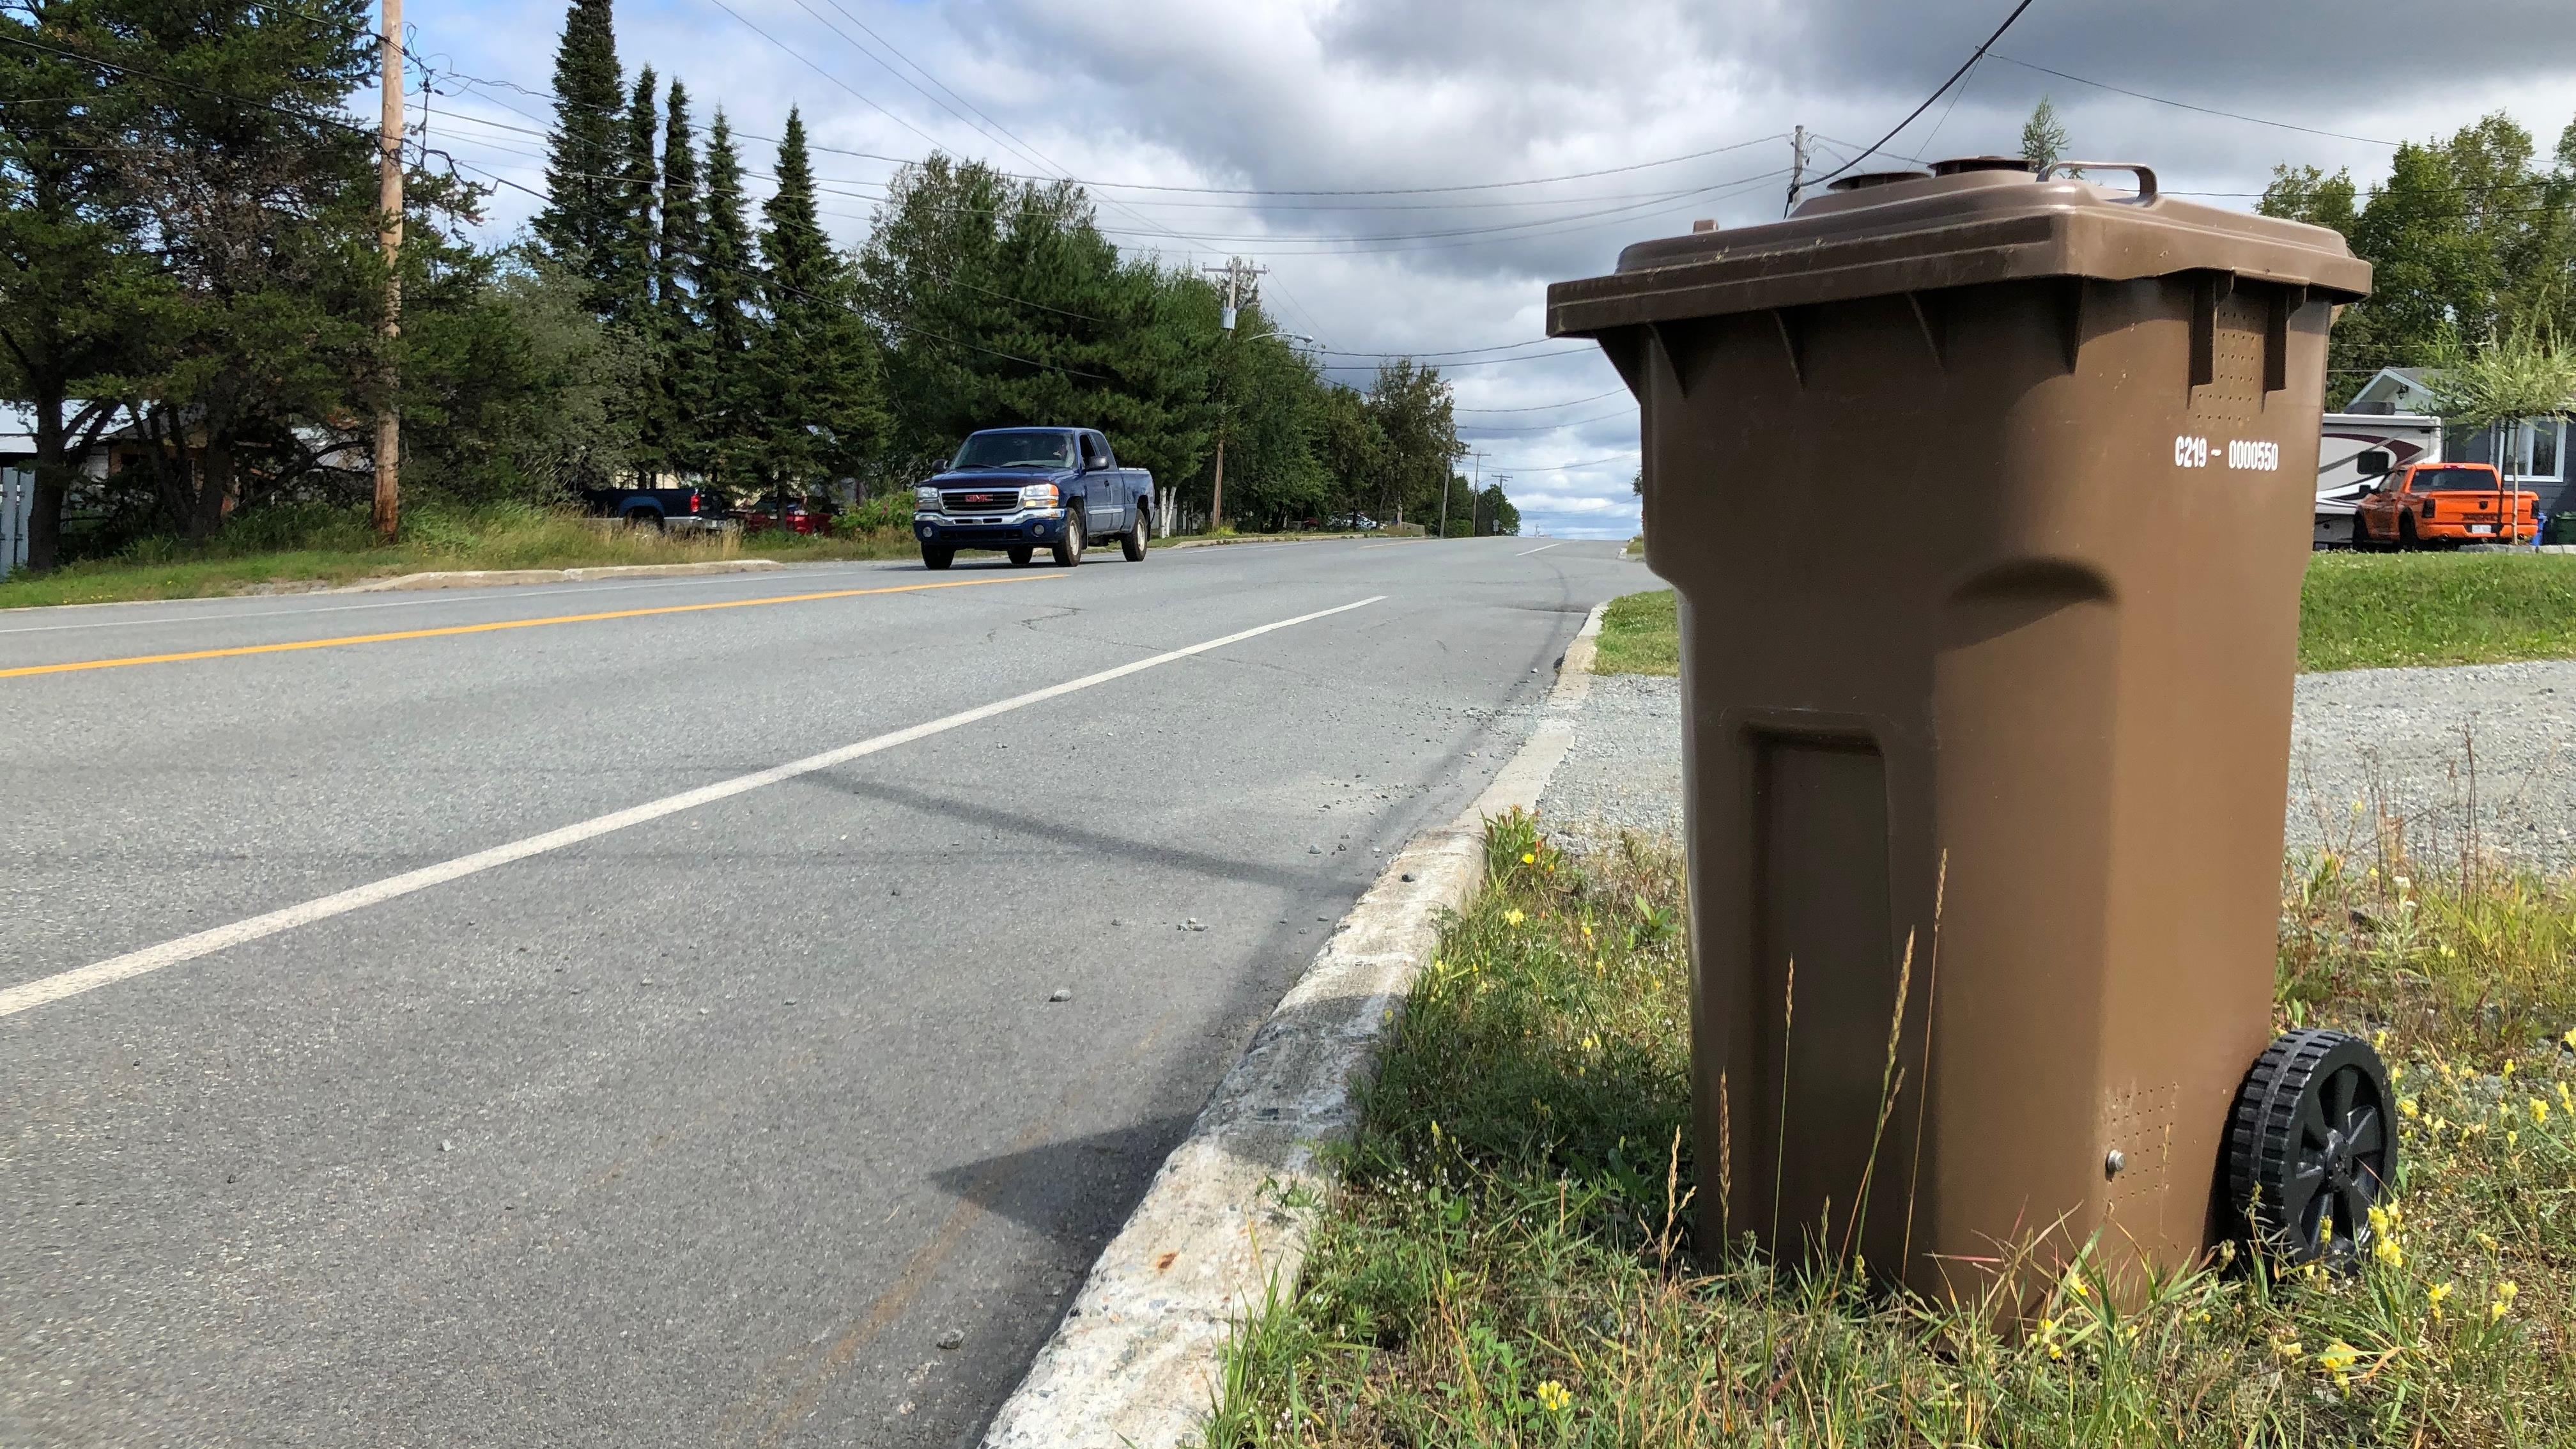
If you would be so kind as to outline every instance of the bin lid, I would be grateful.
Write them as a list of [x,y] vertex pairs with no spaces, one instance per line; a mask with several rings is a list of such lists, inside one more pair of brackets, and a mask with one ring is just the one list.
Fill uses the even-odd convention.
[[[1643,324],[2029,278],[2068,277],[2125,280],[2195,271],[2230,272],[2244,279],[2308,287],[2318,299],[2344,303],[2368,295],[2371,268],[2331,229],[2234,211],[2156,193],[2152,171],[2126,163],[2062,163],[2042,171],[1977,167],[1812,197],[1782,222],[1649,240],[1626,247],[1611,275],[1552,284],[1547,297],[1550,336],[1587,336]],[[2069,166],[2137,172],[2137,194],[2054,173]]]

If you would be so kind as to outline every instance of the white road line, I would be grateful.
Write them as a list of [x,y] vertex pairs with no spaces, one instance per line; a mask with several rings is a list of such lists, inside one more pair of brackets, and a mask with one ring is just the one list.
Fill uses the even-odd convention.
[[826,752],[704,786],[188,936],[0,990],[0,1018],[32,1008],[628,828],[779,783],[1275,631],[1365,607],[1386,597],[1371,598],[1262,625],[846,745]]
[[1514,555],[1518,557],[1527,557],[1560,546],[1563,541],[1562,540]]
[[[777,583],[781,574],[772,572],[619,582],[587,582],[549,588],[511,588],[423,591],[424,596],[369,603],[299,609],[248,610],[231,612],[209,610],[192,614],[103,620],[70,623],[0,627],[0,635],[169,624],[187,624],[274,617],[291,617],[388,608],[495,602],[577,592],[608,592],[738,583]],[[820,577],[847,571],[884,571],[889,565],[863,564],[851,569],[817,567],[803,577]],[[220,599],[199,601],[169,600],[163,603],[228,602]]]
[[1365,551],[1382,548],[1400,546],[1430,541],[1426,539],[1412,539],[1408,538],[1378,543],[1363,544],[1356,551]]

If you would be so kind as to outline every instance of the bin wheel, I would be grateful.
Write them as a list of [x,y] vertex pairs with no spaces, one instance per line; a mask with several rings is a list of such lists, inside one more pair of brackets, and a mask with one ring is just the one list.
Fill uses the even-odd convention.
[[1033,547],[1024,545],[1007,547],[1006,554],[1010,563],[1015,566],[1026,567],[1031,563],[1033,556]]
[[2339,1031],[2309,1028],[2283,1034],[2259,1057],[2239,1091],[2230,1123],[2227,1166],[2232,1203],[2263,1249],[2287,1263],[2354,1262],[2370,1245],[2369,1209],[2386,1193],[2396,1171],[2396,1144],[2387,1071],[2368,1041]]

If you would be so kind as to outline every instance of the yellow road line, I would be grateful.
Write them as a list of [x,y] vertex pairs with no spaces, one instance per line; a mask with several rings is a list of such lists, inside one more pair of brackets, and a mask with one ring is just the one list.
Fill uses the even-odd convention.
[[256,655],[367,644],[475,634],[545,626],[708,611],[1062,578],[1062,573],[1041,573],[863,589],[854,589],[500,621],[475,624],[141,656],[132,656],[0,669],[0,679],[49,674]]

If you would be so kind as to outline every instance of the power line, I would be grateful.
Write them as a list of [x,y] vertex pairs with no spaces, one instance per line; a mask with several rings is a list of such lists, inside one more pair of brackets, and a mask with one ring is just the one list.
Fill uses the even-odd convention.
[[1478,434],[1536,432],[1583,426],[1596,422],[1634,416],[1628,409],[1587,418],[1546,424],[1508,426],[1490,425],[1473,425],[1459,430]]
[[1581,405],[1616,395],[1624,395],[1627,391],[1623,386],[1582,398],[1553,403],[1504,408],[1453,408],[1453,412],[1483,414],[1518,413]]
[[1632,452],[1607,456],[1575,463],[1542,467],[1516,467],[1513,474],[1571,471],[1614,463],[1632,462],[1638,455]]
[[2035,0],[2020,0],[2015,8],[1985,41],[1978,46],[1968,59],[1901,121],[1877,142],[1832,172],[1818,179],[1813,184],[1821,186],[1831,181],[1889,143],[1955,84],[1975,65],[2032,4]]
[[2129,89],[2022,60],[1999,51],[1993,53],[1994,58],[2037,72],[2158,104],[2224,118],[2330,138],[2354,141],[2393,148],[2403,143],[2343,133],[2221,110]]

